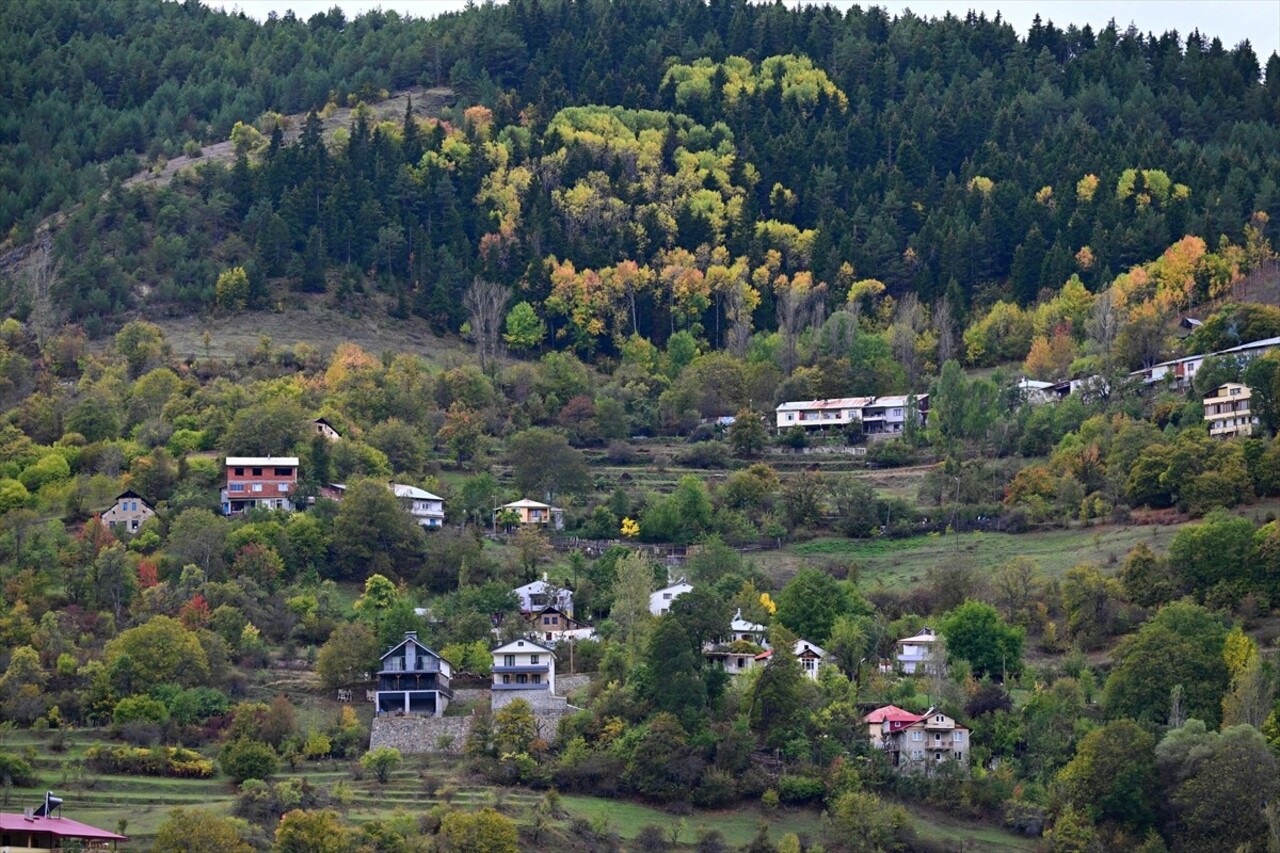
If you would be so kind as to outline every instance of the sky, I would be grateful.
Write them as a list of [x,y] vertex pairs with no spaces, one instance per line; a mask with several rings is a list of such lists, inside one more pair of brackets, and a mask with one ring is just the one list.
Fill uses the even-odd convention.
[[[1024,37],[1037,13],[1060,28],[1090,24],[1096,32],[1114,18],[1122,30],[1132,23],[1143,32],[1161,33],[1174,28],[1183,38],[1197,27],[1208,37],[1217,36],[1229,48],[1248,38],[1264,68],[1271,53],[1280,51],[1280,0],[863,0],[861,6],[880,5],[895,15],[908,8],[921,17],[940,17],[949,11],[961,17],[971,9],[994,17],[998,11]],[[350,18],[375,7],[421,18],[463,8],[466,0],[201,0],[208,6],[239,10],[262,20],[273,10],[281,14],[290,9],[303,19],[338,4]],[[833,6],[848,8],[853,0],[829,0]],[[788,5],[807,0],[787,0]]]

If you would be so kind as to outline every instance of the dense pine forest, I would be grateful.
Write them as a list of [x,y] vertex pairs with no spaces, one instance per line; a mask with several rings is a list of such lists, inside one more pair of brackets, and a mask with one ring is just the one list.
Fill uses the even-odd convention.
[[[1280,849],[1280,520],[1280,194],[1280,60],[1205,34],[1065,27],[1038,18],[1028,34],[980,14],[927,19],[869,8],[714,0],[511,0],[421,20],[380,12],[248,19],[187,0],[9,0],[0,7],[0,568],[0,792],[7,813],[58,790],[68,816],[131,837],[122,849],[178,853],[516,853],[521,850],[805,853]],[[378,694],[404,672],[409,638],[451,669],[455,692],[437,720]],[[503,704],[546,659],[515,665],[505,645],[533,640],[555,661],[560,687]],[[1226,438],[1212,418],[1223,397],[1250,407]],[[859,411],[838,424],[782,421],[788,411]]]

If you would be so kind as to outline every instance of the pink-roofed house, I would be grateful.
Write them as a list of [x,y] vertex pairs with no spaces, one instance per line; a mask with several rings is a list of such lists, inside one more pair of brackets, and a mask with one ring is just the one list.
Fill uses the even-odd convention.
[[[104,830],[60,816],[60,800],[49,797],[43,809],[29,809],[23,814],[0,813],[0,849],[9,853],[36,853],[53,850],[108,851],[116,850],[119,843],[127,840],[126,836]],[[55,816],[42,813],[58,809],[59,814]],[[48,808],[51,800],[56,804],[52,808]]]
[[922,714],[914,714],[892,704],[874,710],[864,718],[872,747],[884,750],[894,768],[926,770],[947,760],[953,760],[967,764],[968,759],[970,730],[933,707]]

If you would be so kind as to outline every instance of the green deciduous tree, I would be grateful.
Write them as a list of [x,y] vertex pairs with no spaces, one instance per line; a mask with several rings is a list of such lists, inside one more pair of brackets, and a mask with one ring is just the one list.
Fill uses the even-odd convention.
[[831,635],[832,627],[839,616],[857,615],[867,612],[867,606],[847,584],[839,582],[821,570],[813,568],[804,568],[785,586],[777,598],[776,619],[799,637],[822,646]]
[[1076,755],[1059,774],[1059,782],[1068,801],[1096,822],[1114,822],[1128,827],[1140,833],[1154,825],[1158,810],[1158,782],[1155,764],[1156,737],[1132,721],[1123,719],[1110,722],[1085,736],[1078,746]]
[[519,838],[515,822],[492,808],[484,808],[476,812],[451,811],[443,817],[437,838],[438,849],[443,853],[519,853]]
[[967,601],[946,615],[939,626],[946,641],[949,654],[952,658],[968,661],[977,675],[990,675],[996,677],[1015,674],[1021,671],[1024,634],[1023,629],[1007,625],[992,606],[977,601]]
[[359,579],[374,573],[401,577],[417,568],[422,555],[423,537],[421,529],[402,508],[396,498],[384,483],[371,479],[363,479],[350,483],[333,524],[333,559],[331,565],[340,578]]
[[219,815],[203,809],[176,808],[170,811],[167,819],[161,824],[150,848],[157,853],[252,853],[255,849],[246,839],[250,833],[249,826],[245,821]]
[[379,784],[386,784],[394,770],[398,768],[402,762],[403,756],[398,749],[387,747],[379,747],[364,754],[360,760],[361,767],[368,772],[373,773]]
[[144,692],[156,685],[170,682],[188,686],[207,684],[210,673],[207,655],[196,634],[176,620],[166,616],[154,616],[149,621],[123,632],[107,644],[104,655],[108,668],[127,657],[130,663],[130,683],[128,692]]
[[374,670],[382,650],[373,629],[363,621],[339,625],[319,651],[316,661],[316,671],[326,686],[333,688],[353,685],[360,681],[364,674]]

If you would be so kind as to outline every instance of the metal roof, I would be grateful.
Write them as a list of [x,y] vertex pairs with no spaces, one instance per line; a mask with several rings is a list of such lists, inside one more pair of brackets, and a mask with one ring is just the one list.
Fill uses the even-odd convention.
[[254,466],[264,467],[269,466],[292,467],[298,467],[299,463],[298,457],[230,457],[226,457],[226,465],[239,467]]

